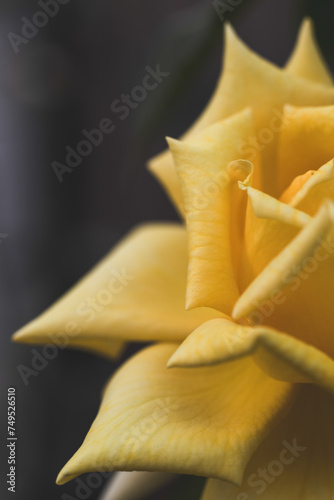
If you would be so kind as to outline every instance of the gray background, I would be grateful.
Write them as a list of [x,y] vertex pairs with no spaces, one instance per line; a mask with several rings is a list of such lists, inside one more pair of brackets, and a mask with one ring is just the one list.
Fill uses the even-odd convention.
[[[20,33],[23,15],[29,18],[39,9],[37,1],[0,0],[0,232],[9,236],[0,243],[1,373],[1,431],[4,438],[7,386],[16,386],[18,402],[17,494],[7,496],[19,500],[59,499],[66,493],[75,497],[74,482],[58,488],[54,483],[57,473],[81,443],[98,409],[101,388],[117,365],[86,353],[71,351],[62,352],[36,377],[25,387],[17,371],[17,364],[31,365],[31,347],[11,344],[10,337],[14,331],[43,310],[97,261],[132,226],[144,220],[176,220],[177,216],[160,187],[145,169],[145,160],[163,148],[165,135],[177,137],[195,118],[207,102],[219,72],[221,55],[221,23],[209,1],[173,0],[165,2],[155,0],[89,1],[72,0],[26,45],[21,45],[19,54],[15,54],[7,37],[8,32]],[[293,45],[298,26],[304,14],[311,13],[314,18],[321,45],[333,69],[334,53],[333,6],[331,1],[317,1],[261,0],[245,0],[228,17],[249,46],[276,63],[284,64]],[[64,161],[66,144],[75,146],[81,138],[81,130],[94,128],[101,118],[111,116],[110,103],[142,81],[146,65],[158,65],[172,74],[125,120],[117,123],[117,129],[60,184],[51,167],[53,160]],[[156,498],[197,498],[190,488],[199,489],[203,481],[190,478],[183,488],[178,483]],[[5,472],[7,451],[1,448],[1,498],[6,498]],[[135,345],[127,349],[123,360],[139,347]],[[97,488],[88,498],[97,498]]]

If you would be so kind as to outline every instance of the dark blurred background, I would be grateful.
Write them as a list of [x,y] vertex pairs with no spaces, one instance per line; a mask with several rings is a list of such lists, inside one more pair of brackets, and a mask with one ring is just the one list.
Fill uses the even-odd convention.
[[[77,351],[61,351],[38,376],[29,377],[29,385],[25,386],[17,370],[19,363],[30,367],[33,347],[10,344],[10,337],[13,332],[48,306],[109,250],[111,246],[135,224],[148,220],[176,220],[177,216],[162,190],[145,168],[145,161],[164,147],[164,135],[177,137],[189,126],[205,105],[214,87],[220,68],[222,47],[221,38],[222,24],[211,1],[175,0],[164,2],[155,0],[89,1],[70,0],[26,43],[9,33],[22,36],[23,16],[30,20],[41,8],[36,0],[0,0],[0,198],[1,418],[1,436],[6,437],[7,386],[15,386],[17,394],[17,500],[57,500],[66,494],[76,498],[74,482],[57,488],[54,483],[57,473],[81,443],[98,409],[101,388],[117,364]],[[306,15],[313,16],[319,41],[330,65],[334,67],[333,1],[245,0],[225,15],[249,46],[279,65],[284,64],[292,48],[300,21]],[[116,127],[71,174],[65,173],[61,184],[50,164],[55,161],[64,163],[67,145],[74,148],[82,138],[82,130],[96,128],[101,118],[113,118]],[[147,64],[154,69],[157,64],[170,75],[122,121],[111,112],[110,103],[142,82]],[[177,483],[155,498],[197,498],[195,491],[201,487],[203,480],[187,478],[186,488]],[[1,498],[12,498],[5,483],[7,449],[1,448]],[[139,346],[131,346],[125,353],[123,360]],[[100,492],[97,487],[88,498],[94,500]]]

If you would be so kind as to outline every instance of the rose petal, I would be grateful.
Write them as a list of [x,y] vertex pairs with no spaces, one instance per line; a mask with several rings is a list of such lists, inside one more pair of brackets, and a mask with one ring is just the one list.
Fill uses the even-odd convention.
[[233,315],[235,319],[249,315],[268,300],[270,304],[272,294],[282,291],[286,300],[282,304],[276,305],[265,316],[265,323],[278,329],[284,331],[313,345],[330,355],[334,356],[334,339],[333,335],[334,321],[334,310],[332,302],[334,291],[334,267],[333,254],[334,250],[333,237],[334,209],[332,203],[328,202],[323,205],[316,216],[312,220],[265,268],[254,280],[240,297],[235,306]]
[[332,86],[333,83],[330,71],[320,51],[315,38],[314,31],[314,26],[311,19],[308,18],[303,21],[299,31],[296,45],[285,67],[286,71],[297,76],[302,77],[320,84]]
[[75,286],[39,317],[17,332],[14,337],[14,341],[32,343],[49,343],[51,339],[65,339],[70,346],[83,347],[108,355],[116,342],[134,340],[146,341],[151,340],[182,340],[195,328],[208,319],[220,314],[205,308],[194,311],[185,311],[186,268],[187,263],[186,230],[177,224],[152,224],[135,230],[109,254]]
[[[232,260],[231,230],[232,226],[232,206],[237,199],[233,186],[238,179],[243,180],[251,173],[252,164],[247,161],[232,162],[238,159],[238,145],[252,133],[253,127],[251,111],[247,110],[208,128],[197,134],[194,142],[188,143],[169,139],[169,143],[180,180],[187,226],[189,259],[187,289],[187,308],[202,306],[212,307],[230,315],[233,306],[239,295]],[[242,225],[242,217],[238,222]]]
[[[268,327],[251,327],[238,324],[226,319],[215,319],[204,323],[191,334],[187,338],[173,355],[168,364],[169,367],[197,367],[213,365],[248,356],[252,357],[256,364],[270,376],[278,380],[294,383],[314,383],[334,393],[334,361],[324,353],[315,348],[296,339],[291,336]],[[281,297],[277,297],[278,302]]]
[[[240,143],[240,157],[245,158],[251,161],[255,156],[256,152],[260,150],[263,158],[262,167],[262,173],[255,177],[254,186],[261,186],[266,193],[277,194],[276,170],[275,166],[277,142],[282,124],[283,117],[281,112],[285,104],[289,103],[296,106],[316,106],[334,104],[334,88],[316,83],[297,76],[268,62],[247,48],[236,35],[228,24],[225,28],[226,38],[226,44],[224,60],[224,70],[221,74],[212,98],[199,118],[182,138],[186,140],[199,131],[208,126],[238,112],[248,107],[252,107],[255,119],[255,133],[245,141]],[[183,209],[180,205],[181,195],[175,172],[175,168],[171,156],[166,152],[152,159],[149,166],[151,170],[163,184],[183,214]]]
[[279,141],[277,156],[278,167],[277,186],[277,193],[280,195],[287,188],[294,178],[308,171],[317,169],[326,163],[334,157],[334,106],[306,107],[298,108],[286,105],[282,119],[282,126]]
[[280,198],[280,201],[290,205],[292,207],[297,207],[305,213],[313,215],[317,212],[324,199],[334,199],[334,167],[334,161],[331,160],[317,170],[311,170],[300,176],[296,177]]
[[304,226],[309,222],[310,218],[308,215],[292,207],[285,204],[274,198],[251,187],[248,182],[239,183],[240,188],[247,191],[248,197],[248,201],[244,234],[243,249],[240,255],[238,280],[240,292],[243,292],[256,277],[261,273],[268,263],[282,251],[292,240],[299,233],[299,228]]
[[106,389],[99,413],[82,446],[63,469],[58,477],[58,483],[62,484],[82,473],[93,470],[141,470],[174,472],[221,478],[240,483],[244,468],[252,454],[270,430],[290,408],[295,392],[294,386],[274,380],[265,375],[249,358],[214,367],[195,369],[166,369],[166,363],[178,345],[161,344],[143,350],[124,365],[111,380]]
[[290,206],[264,193],[249,186],[243,185],[245,184],[239,181],[239,186],[242,190],[246,190],[255,215],[257,218],[265,218],[291,225],[299,228],[303,227],[311,221],[311,217],[304,212],[296,209],[292,206]]
[[332,499],[334,489],[334,449],[333,445],[334,437],[334,401],[333,397],[316,388],[305,387],[295,403],[292,410],[262,444],[249,463],[244,474],[244,481],[240,487],[221,481],[210,479],[207,484],[201,500],[250,500],[258,496],[263,500],[294,500],[298,499],[307,500]]

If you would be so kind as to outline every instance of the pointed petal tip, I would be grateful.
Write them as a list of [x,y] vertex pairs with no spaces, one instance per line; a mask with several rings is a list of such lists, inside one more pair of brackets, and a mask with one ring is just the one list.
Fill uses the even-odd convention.
[[45,343],[45,341],[48,337],[49,331],[49,323],[43,324],[42,316],[44,320],[44,312],[39,316],[29,321],[20,328],[12,335],[11,340],[16,343],[32,344]]
[[65,484],[74,479],[81,474],[85,473],[90,471],[90,469],[79,468],[77,464],[75,464],[73,459],[76,454],[72,456],[72,457],[65,465],[60,471],[56,479],[56,483],[57,485],[61,485]]
[[305,17],[304,17],[301,23],[300,28],[308,31],[314,31],[314,24],[312,18],[308,16],[307,16]]
[[178,367],[178,359],[177,361],[178,356],[176,356],[177,350],[170,358],[167,363],[166,366],[168,369]]
[[165,139],[167,143],[169,150],[173,152],[173,151],[177,151],[180,147],[180,141],[174,138],[167,136],[166,135]]
[[224,29],[226,37],[237,38],[239,38],[238,37],[235,30],[232,25],[229,21],[226,21],[224,24]]
[[[183,348],[182,349],[183,345],[182,343],[177,350],[175,352],[170,358],[167,363],[166,366],[167,369],[181,368],[185,368],[185,369],[194,367],[191,362],[187,362],[187,356]],[[205,366],[199,363],[197,367]]]
[[243,45],[244,46],[243,42],[239,37],[237,33],[230,23],[226,21],[224,28],[224,37],[226,45],[230,44],[235,46],[239,46]]
[[16,332],[11,336],[11,341],[15,343],[20,343],[21,341],[22,334],[21,334],[20,330]]
[[300,39],[305,38],[303,39],[311,41],[315,42],[315,38],[316,36],[315,31],[315,27],[313,19],[310,17],[304,17],[300,24],[298,35]]
[[247,316],[243,313],[243,309],[242,305],[240,308],[240,297],[238,301],[236,303],[232,311],[232,312],[231,316],[233,320],[237,321],[241,319],[242,317]]
[[169,136],[165,136],[165,139],[168,144],[173,143],[171,144],[178,142],[177,140]]
[[[81,446],[76,452],[65,464],[60,471],[56,479],[56,485],[62,485],[70,481],[81,474],[90,471],[81,466],[83,465],[85,457],[86,458],[82,452]],[[80,467],[77,458],[79,454],[80,460]]]
[[31,332],[30,323],[27,324],[19,329],[12,335],[11,340],[12,342],[17,343],[29,343],[29,342],[31,338]]
[[305,78],[315,83],[327,86],[332,86],[333,84],[330,68],[329,69],[320,49],[316,38],[315,27],[312,19],[307,17],[302,20],[298,33],[297,40],[294,49],[286,65],[288,72],[297,76]]
[[64,474],[63,469],[62,469],[58,475],[56,479],[56,484],[58,485],[62,485],[66,483],[70,480],[67,474]]
[[186,297],[185,308],[186,311],[189,311],[199,306],[196,300],[188,293]]

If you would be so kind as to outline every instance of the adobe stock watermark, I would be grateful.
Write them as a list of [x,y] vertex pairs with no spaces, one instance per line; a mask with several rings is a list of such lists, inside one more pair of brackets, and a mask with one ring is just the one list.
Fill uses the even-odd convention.
[[233,12],[237,6],[238,6],[244,1],[242,0],[213,0],[212,4],[221,22],[225,21],[225,14]]
[[168,422],[170,416],[179,409],[179,405],[173,403],[170,397],[156,400],[156,410],[137,424],[131,426],[127,432],[123,435],[123,439],[126,440],[126,446],[131,448],[131,452],[136,452],[143,443],[153,434],[157,431],[160,425]]
[[63,182],[64,175],[72,172],[82,163],[83,159],[89,156],[93,150],[101,145],[105,136],[110,134],[116,130],[115,117],[122,122],[130,115],[131,111],[137,108],[142,102],[146,100],[150,92],[156,89],[171,73],[162,71],[158,63],[155,68],[148,66],[145,67],[146,73],[139,85],[134,86],[128,94],[122,93],[120,98],[114,99],[110,106],[115,118],[102,118],[99,122],[96,128],[90,130],[84,129],[80,132],[83,137],[74,148],[68,144],[65,148],[66,154],[64,162],[53,161],[51,165],[59,182]]
[[252,163],[248,160],[241,158],[230,162],[227,166],[227,168],[218,172],[212,173],[204,180],[200,186],[191,184],[191,190],[192,196],[191,201],[192,205],[195,210],[202,210],[208,208],[212,201],[217,201],[217,198],[220,203],[224,195],[223,193],[223,189],[239,180],[246,179],[253,169]]
[[76,483],[74,496],[64,492],[61,496],[61,500],[88,500],[92,494],[94,490],[101,487],[104,481],[108,480],[112,474],[109,472],[93,472],[88,474],[85,480],[80,478],[75,478],[74,482]]
[[60,6],[68,4],[71,0],[38,0],[37,4],[42,9],[35,12],[30,21],[26,16],[21,18],[22,23],[21,34],[10,32],[6,35],[15,53],[15,54],[19,54],[21,44],[26,45],[30,42],[29,41],[36,37],[42,27],[43,29],[48,23],[50,19],[56,17],[60,10]]
[[[296,437],[290,444],[287,440],[282,441],[283,448],[280,452],[278,457],[270,462],[266,468],[260,468],[248,477],[247,482],[248,487],[254,489],[254,493],[258,495],[262,495],[269,485],[273,484],[277,477],[281,476],[286,468],[287,467],[294,463],[307,448],[307,447],[298,445]],[[246,492],[241,492],[236,495],[235,500],[250,500],[253,498]]]
[[[80,334],[81,330],[79,321],[70,320],[65,323],[64,331],[48,335],[50,343],[46,344],[40,351],[35,348],[31,349],[32,358],[29,366],[22,364],[17,365],[17,369],[25,386],[29,385],[31,377],[36,377],[48,366],[49,362],[57,357],[60,351],[64,349],[69,343],[71,338],[73,338]],[[121,271],[115,270],[111,271],[111,274],[105,288],[100,289],[95,296],[90,296],[78,304],[75,311],[76,316],[84,318],[84,323],[89,323],[93,322],[97,315],[103,312],[108,305],[112,302],[114,296],[122,292],[135,277],[127,273],[124,267]]]
[[[256,135],[249,136],[246,141],[241,142],[238,146],[238,152],[240,155],[240,159],[234,161],[242,165],[249,163],[249,168],[251,163],[256,159],[257,155],[265,149],[274,139],[281,130],[283,126],[286,126],[289,122],[289,118],[285,116],[278,109],[274,108],[267,127],[263,127],[258,131]],[[226,171],[222,170],[219,172],[211,175],[205,180],[201,186],[191,185],[193,195],[192,200],[193,209],[202,210],[207,208],[210,204],[212,200],[222,197],[222,191],[231,181],[230,174]]]
[[193,207],[197,210],[203,210],[207,208],[210,204],[211,200],[221,197],[222,193],[222,189],[230,183],[230,177],[227,172],[222,170],[205,181],[202,186],[198,187],[196,185],[192,185],[192,203]]

